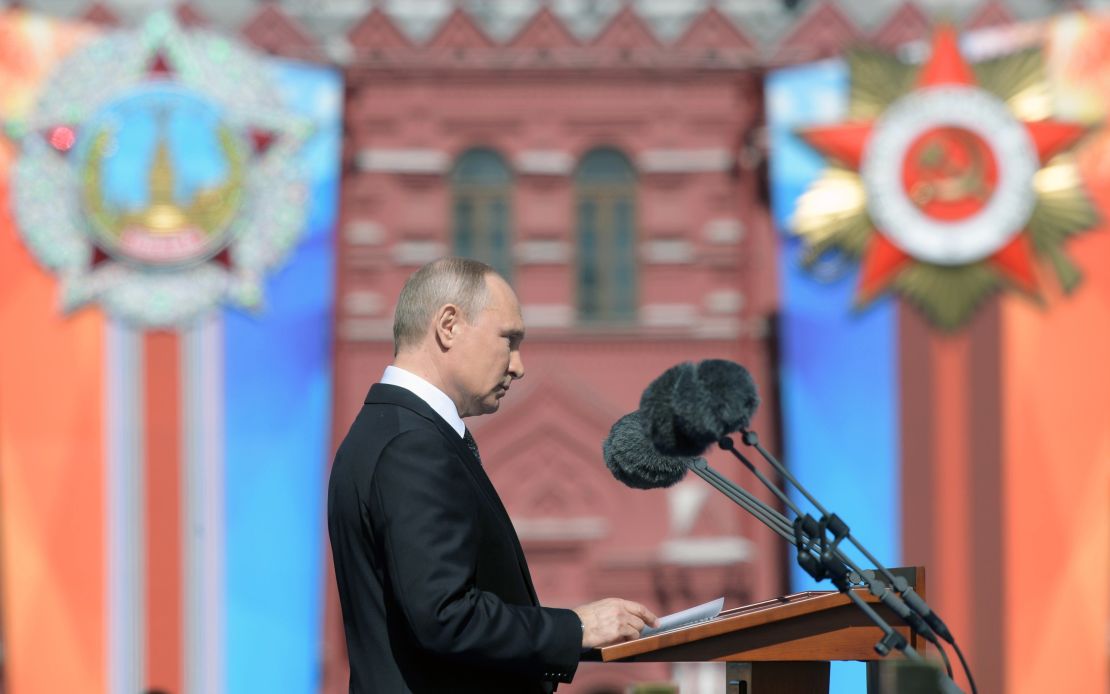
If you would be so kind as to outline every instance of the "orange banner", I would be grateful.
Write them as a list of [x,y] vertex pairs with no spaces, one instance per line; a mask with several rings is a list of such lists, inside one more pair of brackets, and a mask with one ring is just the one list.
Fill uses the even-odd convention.
[[91,309],[66,319],[59,314],[57,281],[34,264],[17,238],[4,199],[0,201],[0,279],[0,347],[0,504],[3,508],[2,545],[2,588],[4,599],[4,637],[7,690],[13,694],[41,692],[80,692],[90,694],[106,691],[105,614],[105,503],[103,417],[103,317]]
[[[13,156],[11,144],[0,141],[0,434],[0,582],[4,599],[3,628],[7,693],[16,694],[55,692],[101,693],[107,691],[105,613],[105,509],[103,399],[104,321],[99,311],[87,310],[68,318],[61,316],[57,280],[35,264],[19,239],[10,213],[8,177]],[[32,104],[38,85],[57,59],[90,34],[81,27],[50,25],[19,12],[0,13],[0,106],[5,119],[21,116]]]
[[[1100,129],[1079,148],[1079,166],[1086,186],[1102,216],[1103,226],[1070,242],[1069,253],[1083,271],[1083,284],[1068,298],[1051,293],[1043,307],[1011,298],[1003,304],[1002,337],[1004,451],[1006,592],[1005,625],[1006,680],[1012,693],[1107,691],[1110,681],[1106,644],[1110,611],[1110,357],[1110,152],[1110,134]],[[1110,18],[1073,14],[1057,18],[1049,31],[1047,56],[1057,90],[1056,103],[1070,118],[1094,125],[1110,116],[1110,43]]]

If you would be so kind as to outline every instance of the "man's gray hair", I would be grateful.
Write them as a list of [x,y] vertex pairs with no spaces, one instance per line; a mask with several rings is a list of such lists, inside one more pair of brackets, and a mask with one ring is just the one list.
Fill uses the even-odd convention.
[[479,261],[457,257],[443,257],[424,265],[408,278],[399,295],[393,323],[394,349],[395,356],[403,349],[415,346],[423,339],[437,310],[448,303],[458,307],[464,320],[471,320],[473,316],[485,308],[490,298],[485,275],[496,273],[492,267]]

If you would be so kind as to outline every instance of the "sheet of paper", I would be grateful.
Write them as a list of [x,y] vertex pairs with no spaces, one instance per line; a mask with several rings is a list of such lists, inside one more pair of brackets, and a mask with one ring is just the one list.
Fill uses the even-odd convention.
[[678,612],[659,618],[659,626],[652,628],[647,626],[641,633],[641,638],[651,636],[663,632],[711,620],[720,614],[724,603],[724,597]]

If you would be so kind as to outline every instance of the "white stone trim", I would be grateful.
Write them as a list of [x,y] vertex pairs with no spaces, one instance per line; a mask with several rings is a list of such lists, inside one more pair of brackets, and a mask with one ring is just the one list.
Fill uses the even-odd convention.
[[372,172],[412,174],[444,174],[450,169],[451,159],[447,152],[435,149],[376,149],[368,148],[357,152],[356,162],[361,171]]
[[698,319],[698,310],[695,305],[686,303],[656,303],[643,305],[640,312],[641,322],[644,326],[657,327],[689,327],[695,325]]
[[705,339],[738,339],[741,335],[741,322],[734,317],[706,317],[701,319],[694,328],[694,333],[697,337]]
[[339,332],[342,339],[353,341],[391,340],[393,336],[392,329],[392,318],[349,318],[341,321],[339,325]]
[[695,255],[694,245],[689,241],[681,238],[667,238],[665,239],[653,239],[643,242],[641,249],[642,258],[646,262],[652,264],[687,264],[693,262]]
[[[334,62],[340,65],[349,65],[355,55],[355,50],[351,43],[345,36],[332,34],[328,36],[323,42],[325,54]],[[333,3],[338,6],[341,3]]]
[[573,325],[575,317],[575,309],[567,304],[526,304],[521,307],[526,327],[568,327]]
[[706,242],[718,245],[726,245],[737,244],[743,239],[746,229],[741,219],[724,217],[710,220],[703,226],[702,233]]
[[438,241],[422,240],[400,241],[391,248],[392,261],[397,265],[408,266],[419,266],[443,256],[447,253],[446,245]]
[[560,150],[524,150],[517,154],[514,161],[514,166],[519,173],[533,175],[550,175],[563,176],[568,175],[573,171],[575,164],[575,158],[571,153]]
[[518,242],[514,250],[516,259],[520,264],[560,264],[569,262],[571,255],[571,245],[566,241],[555,239],[536,239]]
[[359,246],[376,246],[384,242],[386,234],[384,226],[375,220],[362,219],[349,221],[344,227],[344,236],[348,243]]
[[637,159],[638,168],[645,173],[684,173],[721,172],[730,170],[735,160],[733,152],[724,148],[709,148],[707,149],[660,149],[646,150],[640,153]]
[[719,289],[707,293],[705,297],[705,303],[706,311],[711,314],[738,314],[744,305],[744,295],[740,291],[732,289]]
[[371,316],[380,315],[385,306],[385,302],[381,293],[370,290],[350,290],[343,296],[343,307],[346,314],[353,316]]
[[603,517],[588,517],[558,518],[513,518],[512,522],[521,541],[586,541],[600,539],[609,533],[609,521]]
[[706,485],[688,478],[684,483],[678,484],[668,489],[666,497],[669,511],[670,533],[675,536],[685,536],[691,531],[703,507],[710,495],[710,488]]
[[748,561],[754,557],[754,545],[748,538],[722,536],[718,537],[678,538],[665,540],[659,547],[659,557],[662,562],[686,566],[719,566],[730,565]]

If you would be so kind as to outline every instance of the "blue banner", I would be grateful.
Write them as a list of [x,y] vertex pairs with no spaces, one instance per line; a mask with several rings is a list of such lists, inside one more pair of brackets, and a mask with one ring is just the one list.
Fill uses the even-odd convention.
[[311,191],[306,233],[286,265],[266,279],[266,305],[257,316],[225,310],[226,470],[227,691],[231,694],[260,692],[313,693],[319,690],[326,532],[323,507],[330,454],[334,307],[335,238],[341,128],[342,78],[335,71],[275,60],[272,67],[288,109],[311,119],[315,130],[298,155]]
[[[825,160],[794,134],[799,127],[842,120],[847,112],[849,70],[843,61],[834,60],[771,72],[766,81],[767,116],[770,138],[770,173],[774,219],[780,234],[779,270],[781,303],[780,381],[784,427],[783,461],[820,502],[847,522],[866,547],[887,566],[899,565],[901,532],[899,458],[900,447],[897,330],[896,305],[884,298],[860,311],[853,308],[858,278],[857,263],[832,259],[820,264],[815,273],[801,268],[802,243],[788,231],[797,199],[825,168]],[[831,691],[841,694],[864,691],[863,667],[850,664],[835,664]],[[827,581],[818,585],[791,559],[792,590],[833,589]],[[817,515],[796,491],[791,495],[796,503]]]

